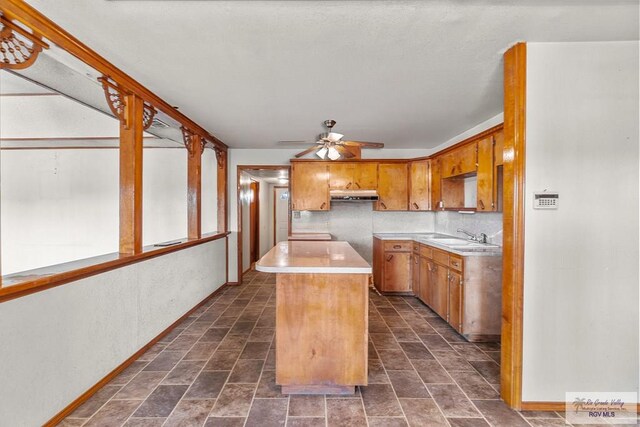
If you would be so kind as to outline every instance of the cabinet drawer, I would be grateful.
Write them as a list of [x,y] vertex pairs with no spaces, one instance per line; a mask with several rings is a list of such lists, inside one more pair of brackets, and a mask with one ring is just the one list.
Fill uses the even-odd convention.
[[413,242],[409,241],[385,241],[384,246],[384,250],[387,251],[412,251],[412,248]]
[[449,255],[449,266],[453,269],[460,271],[462,271],[463,262],[461,258],[453,255]]
[[422,245],[420,245],[420,255],[426,258],[432,259],[432,248],[428,246]]
[[448,266],[449,264],[449,257],[448,253],[437,249],[432,249],[432,259],[436,262],[443,265]]

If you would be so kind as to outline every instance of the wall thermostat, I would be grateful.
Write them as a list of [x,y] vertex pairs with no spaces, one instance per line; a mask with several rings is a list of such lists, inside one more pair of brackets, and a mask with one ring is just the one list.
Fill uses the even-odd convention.
[[534,200],[533,209],[558,209],[559,201],[559,193],[555,192],[548,192],[534,192]]

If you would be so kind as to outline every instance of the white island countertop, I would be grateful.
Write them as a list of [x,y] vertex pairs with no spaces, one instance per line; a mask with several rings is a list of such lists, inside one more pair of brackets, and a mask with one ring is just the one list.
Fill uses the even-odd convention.
[[372,274],[372,268],[347,242],[341,241],[289,241],[279,243],[275,246],[256,263],[256,270],[271,273],[308,273],[331,274]]

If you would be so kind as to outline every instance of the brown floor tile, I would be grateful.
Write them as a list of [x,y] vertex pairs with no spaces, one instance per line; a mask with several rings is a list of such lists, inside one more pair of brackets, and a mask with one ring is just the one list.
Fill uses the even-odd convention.
[[511,409],[503,402],[499,400],[474,400],[473,402],[482,414],[491,425],[497,427],[523,427],[528,426],[528,423],[521,417],[519,413]]
[[412,366],[402,350],[381,349],[377,349],[379,355],[382,362],[384,366],[387,370],[410,370],[414,368]]
[[320,418],[318,417],[312,418],[288,417],[286,427],[325,427],[326,425],[324,416]]
[[495,389],[492,388],[480,374],[473,372],[451,371],[450,375],[470,399],[498,399],[499,396]]
[[229,333],[232,335],[239,335],[246,336],[248,337],[254,328],[256,323],[257,322],[245,322],[237,321],[231,329]]
[[264,367],[265,370],[275,370],[275,349],[271,348],[268,353],[266,361]]
[[396,371],[392,370],[386,370],[397,397],[400,398],[429,398],[430,396],[417,373],[413,370]]
[[255,395],[256,398],[274,398],[285,397],[281,392],[281,387],[275,384],[275,371],[271,370],[264,370],[258,384]]
[[543,418],[537,419],[528,419],[529,424],[534,427],[566,427],[567,425],[564,419],[560,418]]
[[447,371],[475,371],[474,367],[462,357],[453,351],[442,351],[438,350],[432,352],[435,357]]
[[366,414],[368,417],[377,416],[388,417],[401,416],[402,412],[398,401],[391,385],[383,384],[373,384],[362,388],[361,392]]
[[527,419],[534,418],[561,418],[559,414],[555,412],[551,411],[521,411],[520,413],[523,417]]
[[213,324],[213,327],[232,327],[235,322],[237,321],[237,317],[224,316],[220,316]]
[[231,383],[258,383],[264,362],[265,361],[260,360],[244,359],[239,359],[236,364],[228,380]]
[[69,417],[78,418],[89,418],[96,412],[110,399],[121,389],[121,385],[107,385],[99,390],[84,403],[69,415]]
[[372,333],[389,333],[390,331],[389,327],[384,322],[384,321],[380,320],[381,321],[376,321],[374,322],[370,321],[369,324],[369,332]]
[[501,360],[501,352],[499,351],[487,351],[486,354],[493,360],[497,363],[500,364]]
[[67,418],[63,420],[56,426],[59,427],[79,427],[83,425],[87,420],[86,418]]
[[454,384],[435,384],[427,386],[431,395],[443,413],[447,417],[482,417],[480,415],[458,386]]
[[451,347],[467,361],[493,361],[488,355],[473,344],[469,343],[465,344],[456,344],[452,343]]
[[266,427],[284,426],[287,414],[287,407],[288,399],[254,399],[246,422],[246,426],[249,427],[255,426]]
[[489,427],[489,424],[482,418],[448,418],[449,424],[450,422],[451,427]]
[[434,401],[430,399],[400,399],[400,403],[410,426],[429,427],[442,427],[447,426],[447,423]]
[[165,376],[167,372],[148,372],[142,371],[135,377],[114,396],[114,399],[145,399],[155,388]]
[[229,370],[233,369],[241,351],[239,350],[223,350],[218,349],[214,353],[205,366],[203,370]]
[[219,396],[211,412],[210,416],[221,417],[246,417],[249,411],[256,386],[255,385],[241,384],[226,384]]
[[185,395],[185,399],[210,399],[217,398],[229,375],[229,371],[203,371],[198,376]]
[[200,318],[192,323],[189,327],[185,329],[184,334],[202,335],[205,331],[211,327],[213,320],[208,320]]
[[184,357],[183,360],[198,360],[207,361],[211,356],[217,347],[217,343],[211,342],[197,342]]
[[230,329],[229,327],[212,327],[203,334],[199,340],[199,342],[219,342],[223,341],[224,337],[226,336]]
[[289,416],[296,417],[324,417],[325,413],[325,399],[324,395],[291,395],[289,403]]
[[188,335],[186,331],[178,337],[171,343],[167,347],[164,351],[178,351],[182,350],[187,351],[196,343],[202,334],[194,335],[189,333]]
[[368,384],[389,384],[389,379],[382,365],[381,361],[377,360],[368,360]]
[[255,328],[249,337],[248,342],[266,342],[271,343],[275,335],[275,328]]
[[401,342],[400,345],[405,353],[409,359],[434,359],[434,357],[421,342]]
[[500,367],[494,362],[476,361],[472,361],[468,363],[470,363],[488,382],[492,384],[496,384],[500,383]]
[[238,335],[227,335],[220,344],[218,348],[220,350],[242,350],[247,342],[248,336]]
[[209,413],[216,400],[208,399],[202,400],[183,400],[179,402],[167,420],[163,427],[199,427],[203,425],[206,420]]
[[136,360],[108,384],[113,385],[124,385],[130,381],[136,375],[146,366],[147,362],[145,361]]
[[155,389],[136,411],[134,414],[135,417],[167,417],[173,410],[186,391],[189,386],[183,385],[160,385]]
[[388,326],[392,328],[395,327],[399,327],[406,328],[410,326],[406,323],[406,322],[401,316],[397,315],[398,316],[383,316],[383,319]]
[[408,426],[408,425],[404,417],[401,418],[397,417],[394,418],[390,417],[369,417],[368,420],[369,427],[404,427]]
[[169,343],[175,339],[178,335],[183,332],[184,328],[173,328],[175,329],[171,330],[168,334],[161,338],[159,342],[162,343]]
[[163,371],[167,372],[172,370],[175,365],[181,360],[186,353],[186,351],[172,351],[164,350],[152,361],[142,370],[145,371]]
[[135,411],[142,401],[140,400],[111,400],[104,405],[101,409],[88,420],[85,426],[92,427],[118,426],[123,424],[131,414]]
[[327,425],[334,427],[367,427],[367,422],[362,401],[361,399],[326,399],[327,411]]
[[256,359],[265,360],[271,344],[268,342],[248,342],[240,355],[240,359]]
[[141,356],[137,359],[137,362],[147,362],[153,360],[159,353],[165,349],[168,344],[163,342],[159,342],[155,344]]
[[123,427],[161,427],[167,419],[165,418],[137,418],[131,417],[126,422]]
[[420,342],[419,337],[415,334],[411,328],[392,328],[392,332],[398,342]]
[[203,427],[243,427],[245,424],[245,418],[231,417],[219,418],[213,417],[209,417]]
[[392,349],[396,350],[401,348],[400,347],[393,334],[389,333],[370,333],[371,342],[372,342],[377,350],[386,349]]
[[170,385],[190,385],[195,379],[204,366],[205,361],[185,361],[183,360],[176,365],[163,380],[161,384]]
[[419,336],[422,341],[430,351],[437,350],[452,350],[452,348],[440,335],[432,334],[419,334]]
[[443,368],[437,360],[412,360],[411,362],[424,383],[429,384],[453,383],[452,379],[449,375]]

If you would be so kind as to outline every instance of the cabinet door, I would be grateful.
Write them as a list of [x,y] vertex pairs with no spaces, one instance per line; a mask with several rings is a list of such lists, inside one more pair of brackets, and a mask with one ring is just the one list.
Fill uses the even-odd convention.
[[380,163],[378,166],[378,190],[379,198],[376,208],[378,210],[387,210],[406,211],[408,203],[408,169],[406,163]]
[[448,268],[440,264],[432,263],[431,280],[431,293],[430,297],[431,301],[431,308],[444,319],[447,319],[448,311],[448,296],[449,292],[448,273]]
[[292,168],[291,185],[292,199],[292,210],[329,210],[329,175],[328,164],[321,162],[293,163]]
[[374,285],[379,291],[383,290],[383,276],[384,252],[383,241],[377,238],[373,238],[373,275]]
[[432,262],[430,259],[420,256],[419,267],[420,271],[419,276],[419,293],[417,294],[418,298],[422,300],[426,304],[430,306],[432,305],[431,296],[431,280]]
[[463,295],[462,276],[460,273],[450,270],[449,273],[449,305],[448,309],[449,315],[448,322],[454,329],[460,333],[463,333],[462,328],[462,317],[463,313],[462,308]]
[[493,136],[489,136],[479,141],[478,142],[478,156],[477,179],[477,211],[494,211],[494,202],[493,198],[494,192],[494,151]]
[[385,252],[384,277],[384,283],[383,290],[389,292],[411,292],[411,252]]
[[464,174],[476,172],[477,154],[477,143],[471,143],[460,147],[442,156],[441,161],[441,174],[443,178]]
[[415,296],[420,296],[420,257],[418,253],[414,252],[412,255],[412,290]]
[[440,158],[430,159],[429,177],[430,195],[430,210],[441,210],[441,202],[442,198],[441,187]]
[[354,186],[353,177],[355,165],[352,163],[334,162],[329,165],[330,179],[330,188],[340,190],[353,189]]
[[500,130],[493,135],[494,141],[494,152],[495,166],[499,166],[503,164],[504,139],[504,134],[502,130]]
[[429,164],[428,160],[410,162],[409,180],[410,184],[409,210],[416,211],[422,211],[429,210]]
[[361,189],[366,190],[375,190],[378,186],[378,167],[377,163],[371,162],[367,162],[365,163],[358,163],[354,164],[353,177],[354,189],[359,190]]

